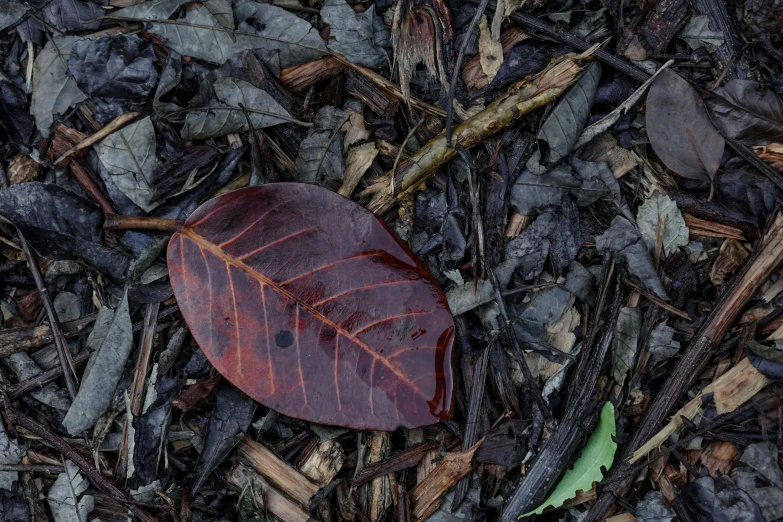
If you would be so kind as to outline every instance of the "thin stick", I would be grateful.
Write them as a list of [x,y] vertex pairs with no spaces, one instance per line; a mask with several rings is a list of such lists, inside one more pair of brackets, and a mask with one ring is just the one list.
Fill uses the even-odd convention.
[[80,161],[72,159],[70,163],[71,173],[74,178],[87,193],[97,202],[105,216],[118,214],[113,205],[94,182],[88,171]]
[[137,216],[130,216],[115,214],[105,216],[104,229],[109,230],[120,230],[137,229],[154,230],[168,232],[177,232],[184,226],[184,222],[178,220]]
[[[67,389],[71,399],[75,398],[77,391],[75,367],[65,338],[60,328],[55,309],[39,267],[36,254],[30,246],[19,229],[15,226],[19,240],[38,290],[52,330],[54,340]],[[5,170],[0,164],[0,184],[5,190],[9,185]]]
[[448,147],[452,147],[452,125],[454,106],[454,98],[462,64],[468,46],[476,27],[488,4],[488,0],[482,0],[476,10],[468,28],[464,39],[460,48],[449,90],[447,102],[447,108],[445,128],[446,143]]
[[[421,125],[424,121],[423,117],[410,131],[407,135],[405,139],[400,147],[396,156],[395,161],[392,168],[392,172],[395,172],[403,153],[406,146],[408,142],[415,132]],[[390,185],[390,194],[393,195],[394,193],[394,180],[392,177]]]

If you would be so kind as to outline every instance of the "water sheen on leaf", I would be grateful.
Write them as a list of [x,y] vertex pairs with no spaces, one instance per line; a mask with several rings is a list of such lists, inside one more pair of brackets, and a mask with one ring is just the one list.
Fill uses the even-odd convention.
[[256,400],[284,414],[314,422],[363,429],[386,430],[430,424],[449,416],[452,405],[451,355],[455,327],[444,295],[424,267],[381,221],[364,208],[328,190],[308,184],[278,183],[238,190],[209,201],[188,218],[183,229],[172,237],[168,251],[169,274],[179,307],[202,351],[222,375]]

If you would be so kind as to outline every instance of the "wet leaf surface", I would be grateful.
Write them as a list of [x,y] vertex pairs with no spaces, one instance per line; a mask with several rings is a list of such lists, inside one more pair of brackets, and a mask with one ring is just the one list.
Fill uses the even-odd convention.
[[[329,191],[306,185],[277,184],[235,192],[212,201],[188,218],[185,229],[174,236],[168,254],[172,283],[193,334],[218,371],[253,398],[284,413],[320,423],[389,430],[401,425],[411,427],[432,423],[450,412],[452,399],[450,362],[453,327],[443,294],[401,244],[368,212]],[[351,217],[353,242],[334,242],[318,216],[301,214],[299,219],[289,219],[304,200]],[[224,217],[240,207],[248,210],[229,228]],[[201,293],[204,285],[211,289],[207,301],[193,300],[194,292]],[[242,369],[252,368],[268,377],[261,382]],[[362,306],[382,294],[385,306]],[[296,261],[308,259],[319,259],[318,267]],[[317,379],[327,367],[334,379]],[[346,280],[346,271],[363,276]],[[200,320],[207,313],[211,321]],[[226,343],[236,347],[228,352]]]

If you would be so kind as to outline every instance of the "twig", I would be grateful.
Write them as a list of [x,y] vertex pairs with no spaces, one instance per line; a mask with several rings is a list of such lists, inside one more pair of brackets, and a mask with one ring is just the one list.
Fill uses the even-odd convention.
[[454,98],[462,64],[468,46],[476,27],[488,4],[488,0],[481,0],[468,27],[465,37],[460,48],[450,85],[447,102],[447,108],[445,128],[446,143],[448,147],[452,147],[452,125],[454,106]]
[[2,393],[0,397],[3,413],[9,426],[19,426],[39,437],[77,466],[98,489],[129,508],[137,518],[145,522],[157,522],[157,518],[142,509],[123,491],[93,467],[91,463],[63,439],[47,427],[15,409],[6,395]]
[[[618,465],[613,468],[608,478],[624,476],[630,465],[627,461],[636,450],[656,433],[667,416],[709,360],[709,355],[720,342],[728,328],[758,289],[770,276],[783,260],[783,214],[778,208],[754,254],[748,259],[743,270],[734,278],[731,288],[717,304],[668,377],[651,403],[646,414],[625,446]],[[601,520],[614,502],[615,496],[624,496],[631,484],[627,479],[615,483],[599,496],[586,517],[585,521],[594,522]]]
[[178,220],[138,216],[130,216],[115,214],[105,216],[104,229],[109,230],[118,230],[139,229],[154,230],[168,232],[177,232],[184,226],[184,222]]
[[73,158],[70,162],[71,174],[85,191],[97,202],[106,217],[117,214],[117,212],[112,204],[95,183],[87,170],[81,162]]
[[28,472],[33,473],[56,474],[63,473],[66,469],[62,466],[50,465],[20,464],[0,464],[0,472]]
[[150,362],[160,306],[159,302],[146,305],[143,334],[140,343],[140,353],[134,371],[134,378],[129,392],[130,400],[129,415],[126,416],[116,470],[117,476],[124,476],[127,469],[129,446],[130,426],[135,418],[141,415],[142,411],[144,391]]
[[[60,328],[55,309],[39,267],[36,254],[30,246],[19,229],[15,226],[19,240],[35,282],[49,321],[63,374],[68,392],[71,398],[75,398],[77,392],[75,367],[65,338]],[[9,185],[4,167],[0,164],[0,185],[3,189],[7,189]]]

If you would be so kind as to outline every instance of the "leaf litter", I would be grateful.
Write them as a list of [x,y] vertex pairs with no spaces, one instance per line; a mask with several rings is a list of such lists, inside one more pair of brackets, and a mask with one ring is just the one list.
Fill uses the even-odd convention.
[[391,2],[211,0],[11,0],[0,3],[0,137],[0,310],[0,519],[17,521],[126,520],[397,520],[406,522],[488,520],[512,522],[524,514],[542,520],[717,521],[774,520],[783,516],[783,476],[779,463],[783,230],[783,61],[775,2],[745,0],[727,9],[718,1],[581,2],[579,10],[561,2],[406,0]]

